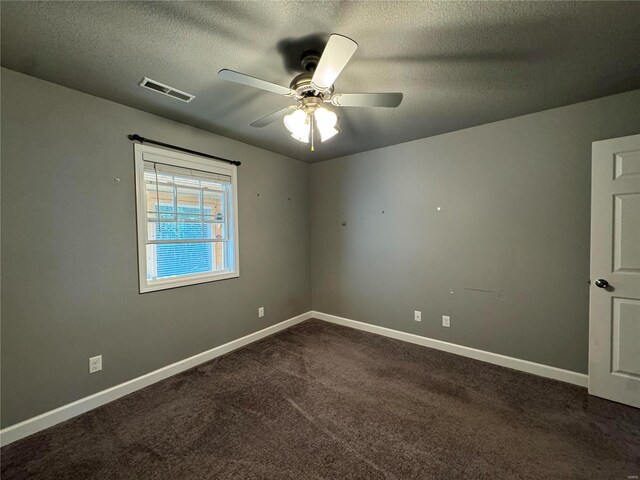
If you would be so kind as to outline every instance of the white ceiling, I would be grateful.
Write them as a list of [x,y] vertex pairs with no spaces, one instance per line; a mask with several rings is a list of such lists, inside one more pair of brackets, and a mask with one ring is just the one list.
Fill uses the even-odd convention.
[[[2,66],[307,161],[319,161],[625,91],[640,88],[640,2],[308,2],[1,2]],[[320,50],[333,31],[356,39],[360,47],[335,84],[337,93],[404,91],[404,101],[398,109],[339,109],[342,133],[311,152],[290,137],[280,122],[256,130],[249,123],[290,103],[283,97],[219,80],[216,72],[225,67],[287,86],[298,71],[301,52],[313,48]],[[186,104],[136,86],[145,76],[196,95],[195,101]]]

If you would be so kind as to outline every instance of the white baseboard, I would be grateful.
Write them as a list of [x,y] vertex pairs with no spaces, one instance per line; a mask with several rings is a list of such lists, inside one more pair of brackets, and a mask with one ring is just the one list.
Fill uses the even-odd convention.
[[524,372],[573,384],[583,387],[587,387],[588,381],[588,375],[503,355],[476,349],[434,339],[357,321],[312,310],[312,317],[321,320],[369,332],[451,353]]
[[81,399],[0,430],[0,447],[50,427],[117,399],[145,387],[237,349],[311,318],[311,312],[307,312],[297,316],[240,338],[185,359]]
[[6,445],[91,410],[157,382],[201,364],[309,319],[313,318],[436,349],[525,372],[585,387],[588,381],[587,375],[541,364],[420,336],[320,312],[310,311],[188,358],[102,391],[0,430],[0,446]]

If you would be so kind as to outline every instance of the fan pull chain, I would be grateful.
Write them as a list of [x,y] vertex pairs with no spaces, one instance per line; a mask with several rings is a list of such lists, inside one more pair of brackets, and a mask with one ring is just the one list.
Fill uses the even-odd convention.
[[311,145],[310,149],[312,153],[313,152],[315,151],[314,145],[314,141],[315,127],[314,129],[315,124],[314,119],[314,115],[312,114],[310,114],[311,130]]

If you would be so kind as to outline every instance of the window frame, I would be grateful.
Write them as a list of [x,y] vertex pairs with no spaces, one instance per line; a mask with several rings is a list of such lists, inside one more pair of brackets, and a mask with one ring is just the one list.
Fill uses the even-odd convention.
[[[140,144],[134,144],[135,174],[136,214],[139,287],[139,293],[144,293],[235,278],[239,277],[238,198],[237,191],[237,166],[228,163],[199,156]],[[144,175],[144,161],[152,162],[211,173],[231,176],[231,200],[228,204],[232,210],[227,220],[233,225],[228,226],[228,242],[232,242],[233,260],[233,270],[221,272],[210,272],[182,275],[170,278],[155,280],[147,280],[147,268],[146,251],[148,236]]]

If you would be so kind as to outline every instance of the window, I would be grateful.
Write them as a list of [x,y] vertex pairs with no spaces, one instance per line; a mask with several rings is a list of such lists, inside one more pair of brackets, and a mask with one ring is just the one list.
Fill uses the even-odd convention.
[[136,144],[135,148],[139,275],[140,293],[231,278],[239,276],[238,261],[236,166],[202,157]]

